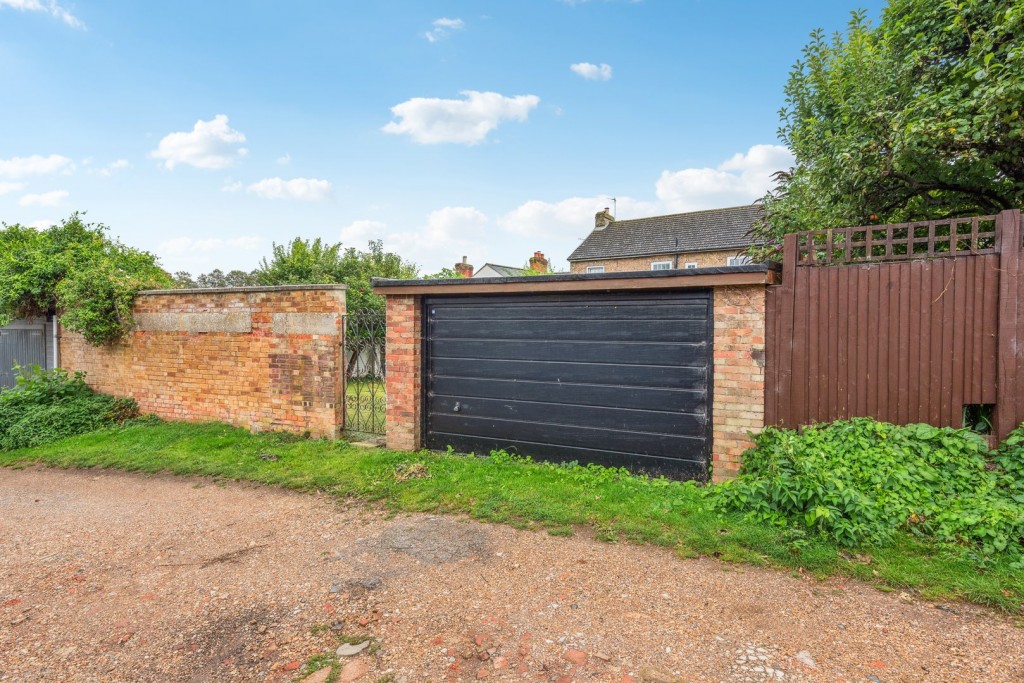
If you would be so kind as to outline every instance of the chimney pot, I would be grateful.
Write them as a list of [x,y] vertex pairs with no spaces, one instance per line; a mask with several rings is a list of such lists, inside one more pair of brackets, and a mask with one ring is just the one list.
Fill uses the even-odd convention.
[[535,251],[534,256],[529,259],[529,266],[531,270],[541,273],[545,273],[549,272],[549,262],[541,251]]
[[595,230],[602,230],[612,223],[616,219],[610,214],[608,206],[604,210],[595,214]]
[[463,255],[461,263],[456,263],[454,269],[459,277],[469,278],[473,276],[474,268],[471,264],[468,264],[468,258]]

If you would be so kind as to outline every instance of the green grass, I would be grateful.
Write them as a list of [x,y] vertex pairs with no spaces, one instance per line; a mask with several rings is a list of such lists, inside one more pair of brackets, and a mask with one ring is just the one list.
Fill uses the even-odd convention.
[[[483,520],[545,530],[560,536],[588,526],[599,540],[657,544],[672,548],[681,557],[713,556],[732,562],[797,571],[819,577],[838,575],[853,577],[882,587],[913,592],[927,599],[957,599],[995,607],[1019,615],[1024,601],[1024,574],[998,562],[983,569],[962,555],[908,538],[882,546],[848,551],[822,539],[710,511],[699,489],[691,484],[618,475],[615,471],[540,465],[504,458],[486,458],[429,452],[411,453],[350,447],[345,442],[330,442],[273,434],[253,434],[221,424],[155,423],[96,432],[44,446],[0,454],[0,466],[19,467],[34,463],[70,468],[111,468],[152,473],[161,472],[255,482],[373,502],[396,511],[459,512]],[[424,476],[394,476],[421,462]],[[260,459],[260,454],[274,454],[278,459]]]

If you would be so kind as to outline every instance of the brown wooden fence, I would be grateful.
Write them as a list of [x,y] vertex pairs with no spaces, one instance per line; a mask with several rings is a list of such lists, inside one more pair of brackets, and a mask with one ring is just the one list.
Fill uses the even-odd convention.
[[900,424],[924,422],[940,426],[963,426],[965,406],[974,414],[993,414],[994,432],[1000,439],[1024,420],[1024,399],[1019,388],[1024,388],[1024,349],[1017,340],[1024,335],[1024,280],[1021,276],[1021,213],[1015,209],[994,216],[816,231],[788,235],[785,240],[782,284],[769,288],[767,302],[766,423],[791,427],[862,415]]

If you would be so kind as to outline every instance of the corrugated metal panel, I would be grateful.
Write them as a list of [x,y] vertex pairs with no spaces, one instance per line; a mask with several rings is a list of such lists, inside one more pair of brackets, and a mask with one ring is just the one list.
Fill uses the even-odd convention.
[[15,373],[12,369],[16,364],[25,367],[33,365],[46,366],[46,341],[43,324],[31,326],[21,323],[13,325],[0,328],[0,387],[11,387],[15,385]]

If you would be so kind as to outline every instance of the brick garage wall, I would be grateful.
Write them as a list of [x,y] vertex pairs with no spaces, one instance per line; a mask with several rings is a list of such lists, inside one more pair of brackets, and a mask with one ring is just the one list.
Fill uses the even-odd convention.
[[387,408],[386,415],[386,443],[388,448],[399,450],[419,450],[422,446],[421,422],[422,418],[422,359],[423,341],[421,296],[388,296],[386,302],[386,364],[387,368],[386,381]]
[[188,421],[217,420],[258,431],[282,430],[324,437],[337,437],[344,420],[342,341],[345,294],[343,286],[299,286],[291,287],[173,290],[140,293],[135,302],[136,330],[121,344],[93,348],[79,335],[62,329],[60,340],[61,365],[70,371],[86,371],[88,383],[101,392],[135,397],[143,412],[154,413],[165,419]]
[[764,286],[717,287],[714,291],[714,347],[713,422],[713,478],[718,481],[734,476],[738,470],[743,452],[753,444],[748,433],[758,433],[764,424],[765,376],[765,298],[766,290]]
[[[669,260],[674,262],[675,254],[667,254],[634,258],[610,259],[574,262],[570,264],[570,273],[585,273],[588,266],[604,265],[606,273],[623,272],[650,271],[652,262]],[[710,267],[727,266],[728,258],[741,254],[741,249],[726,250],[679,254],[679,267],[684,268],[686,262],[696,262],[699,267]]]

